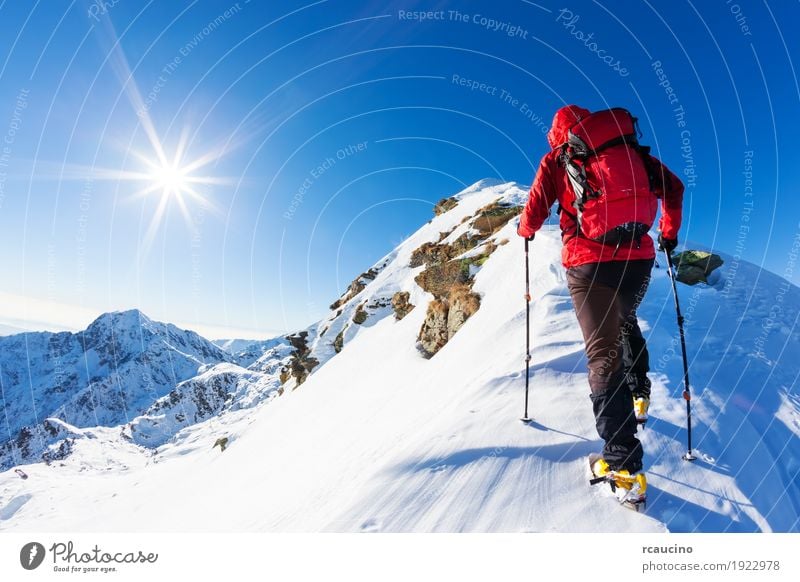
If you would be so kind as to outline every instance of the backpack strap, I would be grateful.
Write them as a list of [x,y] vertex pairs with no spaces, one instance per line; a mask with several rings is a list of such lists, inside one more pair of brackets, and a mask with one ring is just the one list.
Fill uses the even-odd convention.
[[670,189],[672,184],[668,173],[664,171],[663,166],[659,168],[653,162],[650,154],[651,148],[648,146],[637,145],[635,148],[641,156],[648,176],[650,191],[654,193],[659,190],[663,193]]
[[[589,154],[584,142],[570,132],[570,142],[563,145],[560,160],[564,167],[575,197],[572,205],[575,210],[575,214],[568,213],[568,216],[573,217],[577,226],[577,236],[580,236],[582,214],[585,205],[590,199],[599,197],[600,193],[592,189],[588,182],[585,170],[585,161]],[[581,164],[575,161],[581,159]],[[562,206],[560,210],[566,212]]]
[[559,214],[563,213],[574,223],[575,227],[575,231],[571,233],[563,232],[564,238],[563,242],[564,244],[573,238],[580,236],[580,227],[577,215],[570,212],[564,207],[563,207],[559,201],[557,211]]

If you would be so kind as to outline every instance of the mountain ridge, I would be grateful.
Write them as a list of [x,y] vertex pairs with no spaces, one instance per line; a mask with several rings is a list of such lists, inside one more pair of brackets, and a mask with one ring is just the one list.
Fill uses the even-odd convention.
[[[670,284],[663,268],[657,268],[639,315],[652,355],[653,400],[651,421],[641,434],[651,489],[647,514],[620,511],[601,489],[588,487],[585,456],[603,446],[593,429],[582,344],[560,263],[561,236],[556,225],[546,225],[531,246],[532,342],[531,381],[531,427],[519,423],[524,382],[525,313],[521,246],[507,208],[525,201],[526,189],[511,183],[480,182],[447,199],[433,219],[353,281],[328,316],[279,342],[245,369],[231,362],[212,365],[184,383],[178,395],[210,388],[215,411],[195,424],[175,426],[180,409],[160,408],[142,416],[176,428],[155,435],[145,448],[106,429],[96,431],[97,439],[76,438],[70,455],[48,466],[41,463],[25,467],[31,478],[24,482],[7,472],[0,475],[0,506],[27,495],[25,503],[0,522],[0,529],[147,531],[209,530],[325,531],[797,531],[800,520],[800,403],[794,386],[800,369],[799,288],[783,289],[779,278],[743,261],[734,270],[729,257],[707,286],[679,287],[685,314],[693,393],[696,464],[680,461],[686,442],[681,363]],[[479,297],[479,307],[451,328],[435,318],[440,301],[451,311],[453,298],[438,285],[449,277]],[[422,348],[424,330],[435,330],[444,341],[433,354]],[[264,399],[238,408],[224,402],[235,391]],[[764,323],[780,301],[783,319],[764,331]],[[193,500],[204,500],[203,513],[186,501],[183,487],[191,487]],[[111,479],[96,478],[104,462],[118,468]],[[97,504],[91,510],[69,490],[77,488]],[[219,505],[217,493],[233,488],[238,494]],[[226,437],[225,453],[211,445]],[[265,382],[263,391],[250,390],[258,381]]]

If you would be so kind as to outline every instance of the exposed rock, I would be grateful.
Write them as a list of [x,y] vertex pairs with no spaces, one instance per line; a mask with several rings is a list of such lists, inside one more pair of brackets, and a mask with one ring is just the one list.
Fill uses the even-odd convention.
[[48,465],[51,465],[53,462],[66,459],[73,452],[75,440],[67,438],[50,446],[41,456],[42,460]]
[[337,336],[334,341],[333,344],[334,349],[337,354],[343,349],[344,339],[344,334],[347,328],[346,326]]
[[[346,292],[330,306],[331,310],[337,309],[346,303],[361,292],[366,286],[368,282],[374,280],[381,270],[373,267],[361,274],[351,282]],[[380,267],[385,267],[386,263]]]
[[429,303],[425,318],[418,337],[421,349],[425,356],[430,358],[446,344],[449,338],[447,328],[447,306],[444,301],[434,300]]
[[391,299],[387,297],[379,297],[372,299],[374,300],[365,307],[370,310],[377,310],[391,305]]
[[487,261],[489,257],[497,248],[497,247],[492,241],[488,241],[481,250],[480,254],[473,255],[462,260],[465,261],[470,265],[481,266]]
[[425,265],[430,266],[444,263],[451,258],[452,254],[450,246],[436,243],[427,242],[422,245],[413,251],[409,264],[409,266],[413,268]]
[[330,305],[330,310],[336,309],[351,299],[359,293],[365,288],[366,284],[362,282],[358,279],[357,279],[352,282],[345,293],[338,299]]
[[391,302],[395,315],[395,320],[401,320],[416,307],[409,302],[410,296],[410,292],[398,292],[393,295]]
[[36,426],[24,426],[19,429],[15,438],[8,440],[0,446],[0,452],[6,461],[0,469],[5,470],[23,462],[31,462],[36,459],[37,454],[44,450],[48,440],[48,436],[41,425]]
[[295,349],[298,354],[303,355],[308,351],[307,341],[308,333],[307,331],[302,331],[298,333],[287,336],[285,337],[289,342]]
[[483,240],[468,233],[464,233],[455,240],[452,244],[434,243],[428,242],[415,249],[410,260],[409,265],[411,268],[425,265],[429,267],[433,266],[440,265],[454,258],[475,247]]
[[418,339],[422,351],[426,357],[430,358],[443,347],[478,309],[480,305],[480,297],[471,291],[470,285],[464,284],[457,284],[452,287],[446,299],[435,299],[429,304],[425,319],[419,333]]
[[473,226],[479,233],[482,238],[490,236],[498,231],[522,211],[522,207],[515,205],[506,205],[495,202],[481,209],[473,222]]
[[687,250],[671,257],[676,268],[676,272],[675,276],[677,280],[688,285],[694,285],[698,283],[708,283],[708,276],[715,270],[723,265],[723,261],[719,255],[697,250]]
[[469,232],[463,234],[450,244],[426,243],[413,252],[410,266],[427,265],[425,269],[415,278],[415,282],[426,291],[434,295],[435,300],[430,303],[418,337],[421,350],[427,357],[431,357],[453,337],[471,315],[477,311],[480,305],[480,297],[471,291],[473,266],[482,266],[498,246],[492,241],[485,243],[478,253],[468,257],[456,258],[474,249],[521,211],[518,206],[505,206],[494,203],[481,209],[476,215],[473,225],[478,231],[477,236]]
[[308,331],[303,331],[296,334],[291,335],[286,338],[295,349],[293,354],[287,367],[282,370],[281,375],[281,379],[287,373],[296,380],[296,387],[302,384],[311,372],[320,362],[309,355],[310,351],[307,343]]
[[360,325],[364,323],[367,319],[368,315],[364,308],[364,304],[363,303],[358,306],[354,315],[352,319],[353,323]]
[[477,232],[472,231],[463,233],[452,243],[446,244],[441,242],[448,233],[440,233],[439,243],[426,242],[412,252],[409,265],[413,268],[424,265],[427,267],[414,279],[422,288],[431,293],[438,299],[443,299],[453,286],[470,282],[470,267],[474,265],[481,266],[496,248],[496,244],[489,240],[481,254],[461,259],[456,258],[477,247],[506,224],[521,211],[521,207],[514,205],[506,205],[494,202],[482,208],[474,216],[468,216],[465,220],[473,220],[472,225]]
[[296,384],[295,388],[300,386],[307,378],[315,366],[316,367],[319,363],[314,357],[307,357],[301,358],[297,357],[292,359],[289,366],[291,374],[296,380]]
[[464,253],[476,247],[483,240],[479,237],[475,237],[469,233],[464,233],[455,240],[451,245],[450,257],[455,257]]
[[436,216],[438,216],[456,207],[459,201],[455,198],[451,197],[441,199],[434,207],[434,212]]
[[463,325],[480,307],[480,296],[473,292],[469,286],[465,285],[454,286],[449,295],[448,302],[447,326],[448,340],[452,338],[455,334]]
[[423,271],[415,278],[415,282],[426,291],[431,293],[436,297],[444,297],[454,285],[467,282],[469,279],[469,261],[463,260],[453,260],[442,264],[431,266]]

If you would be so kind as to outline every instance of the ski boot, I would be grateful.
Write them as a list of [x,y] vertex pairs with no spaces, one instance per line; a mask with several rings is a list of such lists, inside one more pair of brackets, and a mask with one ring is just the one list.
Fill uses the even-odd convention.
[[633,404],[636,421],[639,426],[644,426],[648,420],[649,398],[646,396],[634,396]]
[[632,475],[628,470],[613,470],[600,454],[592,454],[589,458],[590,467],[593,477],[590,481],[591,485],[605,482],[609,483],[611,490],[621,505],[639,512],[644,510],[646,506],[646,496],[647,486],[646,475],[642,472],[638,472]]

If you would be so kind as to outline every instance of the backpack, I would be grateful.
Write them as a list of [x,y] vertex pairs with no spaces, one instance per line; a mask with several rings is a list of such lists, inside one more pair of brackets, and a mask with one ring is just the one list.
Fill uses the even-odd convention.
[[656,172],[651,163],[649,148],[638,143],[639,132],[636,118],[624,108],[614,108],[596,112],[580,120],[569,129],[567,142],[561,146],[560,163],[564,166],[575,198],[573,202],[574,214],[560,206],[559,211],[564,212],[574,220],[577,226],[576,234],[601,243],[616,245],[615,255],[622,243],[636,243],[636,248],[655,222],[659,200],[656,195]]

